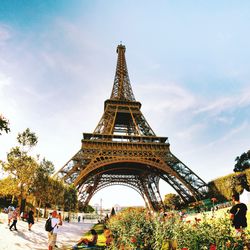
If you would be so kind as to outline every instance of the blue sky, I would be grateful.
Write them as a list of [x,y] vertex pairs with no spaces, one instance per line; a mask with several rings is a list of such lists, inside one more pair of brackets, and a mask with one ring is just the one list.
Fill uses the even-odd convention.
[[[82,132],[93,132],[102,115],[104,101],[110,97],[114,78],[117,57],[116,48],[120,41],[126,46],[126,57],[130,79],[136,100],[142,102],[142,112],[157,135],[169,137],[172,153],[207,182],[220,176],[232,173],[235,157],[249,150],[250,128],[250,51],[249,47],[250,39],[249,1],[110,1],[92,1],[62,0],[47,1],[1,0],[0,9],[0,112],[10,120],[11,133],[0,136],[0,159],[5,159],[7,153],[16,143],[16,135],[28,127],[38,135],[39,143],[34,151],[54,163],[58,170],[80,149]],[[101,198],[104,206],[109,207],[115,204],[126,205],[136,205],[143,204],[142,200],[133,190],[116,186],[102,190],[91,200],[92,204],[100,203]],[[173,192],[168,186],[161,183],[161,193]]]

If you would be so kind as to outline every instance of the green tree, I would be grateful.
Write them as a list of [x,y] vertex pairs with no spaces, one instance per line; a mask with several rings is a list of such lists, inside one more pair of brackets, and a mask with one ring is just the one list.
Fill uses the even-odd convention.
[[[36,171],[34,181],[31,189],[31,193],[35,196],[37,202],[38,208],[39,212],[40,210],[40,208],[43,204],[45,207],[46,202],[48,202],[48,194],[50,191],[50,187],[49,183],[51,183],[50,178],[51,178],[50,175],[53,174],[54,170],[54,166],[53,163],[43,158],[43,159],[40,163]],[[37,216],[37,220],[38,220],[39,214],[38,212]]]
[[6,133],[10,132],[9,123],[9,122],[6,118],[1,115],[0,116],[0,135],[2,135],[2,131],[5,131]]
[[244,152],[241,156],[237,156],[235,160],[236,162],[235,166],[234,167],[234,172],[241,172],[249,168],[250,168],[250,149],[248,152]]
[[26,198],[30,191],[31,186],[34,182],[35,174],[38,167],[37,160],[33,157],[28,155],[28,151],[37,144],[37,138],[35,134],[28,129],[26,129],[23,133],[19,133],[17,137],[17,141],[21,144],[21,147],[17,146],[11,149],[7,156],[7,161],[1,163],[3,170],[9,173],[11,178],[15,179],[15,181],[10,183],[17,186],[13,187],[17,190],[15,194],[19,199],[19,205],[21,204],[22,200]]
[[53,177],[48,175],[44,175],[43,173],[39,172],[39,176],[37,177],[39,180],[39,185],[35,186],[32,192],[34,196],[35,196],[39,207],[41,207],[41,206],[45,208],[44,217],[48,216],[47,215],[47,208],[52,208],[56,209],[62,205],[63,204],[65,188],[63,182],[54,178]]
[[23,146],[23,151],[28,151],[35,146],[38,142],[38,138],[34,132],[31,132],[29,128],[28,128],[23,132],[18,134],[17,139],[18,143]]
[[41,171],[39,172],[45,175],[52,175],[54,173],[55,169],[54,170],[54,165],[51,161],[47,160],[44,158],[43,158],[39,165],[39,166],[38,170]]
[[12,183],[17,186],[17,189],[19,191],[14,194],[18,197],[21,205],[21,201],[26,198],[34,181],[35,176],[35,172],[38,166],[37,162],[36,161],[33,157],[27,155],[25,152],[21,151],[19,147],[16,147],[11,149],[11,150],[7,155],[7,162],[3,162],[2,167],[3,165],[3,169],[9,173],[11,177],[15,179],[15,181],[14,182],[10,182],[10,184]]
[[65,189],[63,181],[50,177],[49,179],[48,186],[49,188],[47,193],[48,195],[48,202],[49,202],[51,206],[55,207],[60,206],[62,205],[64,201],[64,197]]
[[[78,206],[79,212],[90,213],[92,213],[96,210],[91,206],[89,205],[83,206],[82,202],[79,201]],[[79,207],[79,202],[81,204]]]
[[77,192],[76,188],[72,185],[65,185],[64,194],[64,211],[75,211],[77,207],[78,202],[77,197]]
[[116,213],[114,207],[112,207],[111,211],[110,216],[114,216]]
[[164,198],[164,204],[167,208],[171,209],[175,209],[179,207],[181,203],[181,199],[180,199],[179,195],[170,193],[171,194],[166,194]]
[[64,197],[63,210],[69,212],[69,218],[71,217],[71,213],[72,211],[76,211],[77,209],[78,200],[77,199],[77,191],[73,184],[71,185],[64,185]]

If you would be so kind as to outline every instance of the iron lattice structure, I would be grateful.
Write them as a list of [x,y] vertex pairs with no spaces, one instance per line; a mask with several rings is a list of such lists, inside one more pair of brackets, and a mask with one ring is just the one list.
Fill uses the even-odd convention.
[[141,103],[135,100],[129,78],[125,56],[125,46],[120,44],[117,48],[118,57],[115,76],[114,83],[110,99],[106,100],[104,104],[104,113],[93,133],[83,133],[82,148],[56,173],[58,177],[63,179],[66,183],[73,184],[77,187],[81,201],[87,205],[94,194],[105,187],[112,185],[124,185],[132,188],[142,196],[145,202],[146,206],[154,210],[160,209],[163,205],[159,190],[159,180],[162,179],[172,186],[180,196],[185,203],[207,197],[208,185],[175,156],[170,152],[170,145],[167,137],[157,137],[141,112]]

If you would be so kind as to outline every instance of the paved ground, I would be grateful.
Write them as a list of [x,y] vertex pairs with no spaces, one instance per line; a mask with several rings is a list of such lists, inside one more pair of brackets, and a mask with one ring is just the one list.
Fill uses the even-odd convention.
[[[34,224],[31,231],[28,230],[27,222],[22,221],[18,220],[17,227],[18,231],[10,231],[7,222],[7,214],[2,213],[0,216],[0,250],[44,250],[48,249],[47,244],[47,233],[44,228],[45,220],[40,220]],[[69,248],[67,247],[74,245],[76,241],[78,241],[82,234],[90,229],[93,225],[95,221],[86,221],[78,223],[76,222],[64,222],[62,227],[60,229],[57,240],[58,250],[64,250]]]

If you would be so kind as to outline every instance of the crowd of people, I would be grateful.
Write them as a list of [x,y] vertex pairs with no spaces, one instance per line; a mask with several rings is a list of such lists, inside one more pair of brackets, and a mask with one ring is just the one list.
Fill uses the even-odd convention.
[[26,219],[23,214],[24,214],[23,211],[20,215],[20,208],[18,205],[16,208],[11,204],[9,207],[4,210],[8,215],[8,222],[9,230],[12,231],[12,229],[18,232],[17,225],[18,218],[22,218],[24,221],[24,217],[27,221],[28,225],[28,230],[31,230],[31,228],[34,223],[34,212],[31,208],[27,214],[27,215]]
[[[18,219],[26,220],[27,222],[27,227],[30,232],[34,223],[34,213],[33,209],[30,209],[29,212],[23,213],[25,212],[20,212],[20,207],[16,205],[16,209],[12,204],[8,206],[10,207],[4,209],[4,212],[7,213],[8,219],[8,226],[10,231],[14,231],[12,230],[18,231],[17,226]],[[48,236],[48,250],[52,250],[59,247],[56,244],[57,240],[57,236],[61,226],[63,225],[63,219],[61,213],[55,210],[48,214],[49,215],[47,219],[50,219],[51,226],[51,230],[47,232]],[[82,246],[84,245],[87,247],[96,245],[98,237],[98,235],[94,229],[91,230],[92,238],[90,239],[86,238],[82,238],[75,244],[74,249],[77,249],[78,246]],[[82,220],[83,223],[85,218],[83,216],[81,217],[77,217],[79,223]]]
[[[34,213],[33,209],[30,208],[29,212],[27,213],[23,213],[25,212],[20,213],[20,207],[16,205],[16,209],[12,204],[3,210],[6,214],[7,212],[9,230],[12,231],[18,231],[17,226],[18,219],[26,220],[28,229],[30,232],[34,222]],[[59,226],[62,226],[62,218],[61,213],[57,213],[57,211],[54,211],[48,215],[51,220],[52,229],[48,234],[48,249],[51,250],[58,246],[56,244],[57,234],[59,230]]]

